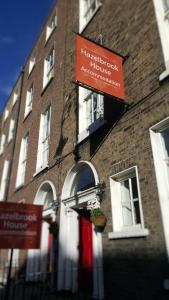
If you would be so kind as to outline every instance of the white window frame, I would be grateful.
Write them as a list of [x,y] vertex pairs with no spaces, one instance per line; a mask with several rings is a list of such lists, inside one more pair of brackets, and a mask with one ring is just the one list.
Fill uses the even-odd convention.
[[39,133],[38,149],[37,156],[36,173],[35,172],[34,177],[35,175],[40,172],[47,167],[48,167],[49,152],[50,140],[50,133],[51,115],[51,107],[48,107],[45,112],[41,114],[40,124]]
[[8,176],[10,162],[9,160],[5,160],[4,163],[2,174],[1,180],[0,191],[0,201],[6,200],[4,199],[5,195],[7,186]]
[[161,81],[167,77],[168,75],[169,77],[169,50],[168,52],[169,46],[169,11],[165,11],[164,0],[153,0],[154,4],[157,21],[159,31],[162,47],[165,65],[166,70],[160,75],[159,80]]
[[29,74],[32,72],[32,71],[34,67],[36,62],[36,58],[34,54],[32,54],[32,55],[29,62],[29,72],[28,70]]
[[15,124],[15,120],[13,119],[10,120],[9,128],[8,139],[8,143],[13,139],[14,135]]
[[6,108],[4,112],[4,120],[5,122],[8,117],[9,115],[9,110]]
[[13,97],[13,101],[12,106],[14,106],[18,99],[19,95],[19,91],[17,88],[14,92]]
[[28,147],[28,143],[29,135],[28,133],[23,137],[25,138],[22,138],[20,150],[18,165],[16,181],[16,188],[18,188],[24,185],[25,180],[26,168],[27,161]]
[[26,98],[25,111],[24,117],[25,119],[32,110],[33,95],[34,93],[34,87],[33,83],[32,83],[29,88],[26,95]]
[[[79,87],[79,119],[78,138],[78,142],[82,141],[82,140],[88,136],[95,130],[101,126],[104,122],[104,97],[101,95],[82,87]],[[94,95],[97,95],[97,103],[98,113],[97,117],[94,117],[94,113],[93,104]]]
[[[79,0],[79,30],[80,34],[82,32],[93,17],[97,11],[102,5],[101,0]],[[92,12],[92,7],[93,3],[95,6],[95,8]]]
[[[143,237],[148,235],[148,231],[144,226],[143,212],[142,210],[141,197],[139,183],[138,173],[137,166],[133,167],[112,176],[110,178],[111,198],[112,212],[113,232],[109,232],[108,235],[109,239],[129,238],[132,237]],[[139,211],[140,223],[136,225],[133,218],[133,224],[129,226],[124,225],[123,215],[122,194],[121,196],[122,190],[122,183],[128,179],[129,179],[129,185],[130,183],[130,179],[134,177],[136,178],[138,195]],[[134,200],[131,192],[130,197],[130,201],[131,207],[133,206]],[[130,191],[131,191],[131,186],[129,187]],[[132,211],[132,218],[133,216],[133,209]]]
[[55,53],[54,46],[49,52],[47,56],[44,61],[44,71],[43,84],[43,88],[45,88],[48,83],[51,79],[52,78],[54,77],[54,67]]
[[6,139],[6,135],[4,134],[2,134],[0,144],[0,155],[4,152],[4,148]]
[[167,18],[169,17],[168,13],[169,15],[169,0],[163,0],[164,11],[166,15],[166,19]]
[[46,41],[47,41],[56,27],[57,25],[57,17],[55,12],[50,19],[47,25],[46,30]]
[[169,117],[168,117],[156,124],[150,128],[150,134],[154,163],[155,170],[157,183],[159,198],[160,205],[161,209],[162,219],[164,231],[166,246],[168,260],[169,262],[169,219],[168,215],[169,207],[169,186],[168,182],[169,182],[168,176],[167,163],[165,156],[164,147],[162,136],[162,134],[161,134],[165,129],[169,128]]

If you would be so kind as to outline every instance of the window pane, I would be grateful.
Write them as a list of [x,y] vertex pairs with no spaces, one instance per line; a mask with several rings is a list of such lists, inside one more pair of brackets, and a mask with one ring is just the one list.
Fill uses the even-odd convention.
[[86,122],[87,128],[90,124],[91,126],[92,120],[92,97],[91,96],[87,99],[86,104]]
[[85,98],[86,106],[86,114],[87,126],[89,126],[100,118],[102,117],[103,119],[103,96],[99,94],[95,93],[91,93]]
[[95,186],[95,179],[92,171],[90,167],[86,166],[83,166],[79,171],[79,172],[76,177],[74,182],[73,185],[71,193],[72,195],[76,194],[76,193],[90,188]]
[[125,180],[124,182],[121,182],[121,197],[122,207],[123,221],[123,225],[126,226],[131,226],[133,224],[132,211],[130,195],[129,184],[129,180]]
[[132,189],[132,193],[133,199],[137,199],[136,198],[138,199],[138,195],[137,182],[136,177],[132,177],[134,178],[131,178]]
[[163,142],[164,140],[165,153],[166,157],[169,157],[169,128],[168,128],[162,132]]
[[93,113],[92,111],[93,117],[93,122],[95,122],[98,118],[99,113],[98,108],[98,99],[97,94],[94,93],[93,96],[93,100],[92,98],[93,102],[92,100],[93,104],[92,102],[93,108]]
[[121,182],[121,194],[122,204],[128,202],[130,202],[130,198],[129,187],[129,180],[125,180],[124,182]]
[[140,214],[139,201],[135,201],[133,205],[134,205],[134,209],[135,217],[134,215],[135,219],[135,224],[140,224],[141,223]]
[[165,12],[169,10],[169,0],[163,0],[164,6],[164,8]]
[[90,1],[92,2],[91,7],[91,11],[94,12],[96,8],[96,1]]

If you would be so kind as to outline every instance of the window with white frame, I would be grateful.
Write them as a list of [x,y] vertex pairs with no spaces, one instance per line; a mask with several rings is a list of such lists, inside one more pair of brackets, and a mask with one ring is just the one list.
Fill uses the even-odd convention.
[[158,191],[160,205],[163,222],[165,239],[168,258],[169,260],[169,220],[168,216],[169,206],[169,200],[168,202],[169,196],[169,117],[156,124],[150,128],[150,133],[152,149],[156,176]]
[[23,185],[25,181],[26,165],[27,161],[28,145],[28,139],[29,135],[27,133],[23,139],[22,139],[21,143],[19,159],[18,166],[16,182],[16,188],[17,188]]
[[25,109],[25,113],[24,117],[26,117],[32,110],[32,106],[33,98],[34,88],[33,83],[32,83],[28,91],[27,90],[26,99]]
[[34,67],[36,62],[35,54],[32,54],[30,59],[29,62],[29,74],[30,74]]
[[94,15],[98,9],[101,5],[101,1],[99,0],[79,0],[79,10],[80,8],[79,15],[80,15],[79,22],[79,28],[80,32],[82,31]]
[[113,232],[109,234],[109,238],[121,238],[133,236],[144,236],[148,234],[148,231],[144,227],[143,215],[142,211],[141,202],[141,197],[139,187],[138,174],[137,169],[138,168],[134,167],[119,173],[111,177],[110,176],[111,196],[112,212],[113,228]]
[[49,53],[44,62],[44,72],[43,83],[43,87],[45,87],[50,80],[54,75],[54,48],[52,48]]
[[168,52],[169,46],[169,1],[167,0],[153,0],[154,4],[157,21],[159,31],[162,47],[165,65],[165,69],[163,73],[160,75],[159,79],[162,80],[168,76],[169,76],[169,50]]
[[165,13],[169,12],[169,0],[163,0],[164,9]]
[[4,147],[6,139],[6,135],[4,134],[2,134],[0,144],[0,156],[3,152],[4,150]]
[[80,87],[79,88],[79,134],[78,139],[79,141],[84,138],[90,134],[90,130],[92,126],[96,126],[97,128],[102,121],[104,117],[104,99],[102,95],[96,93],[84,88]]
[[10,164],[9,160],[5,160],[4,163],[2,174],[1,180],[0,191],[0,201],[6,200],[4,199],[5,195],[7,186],[8,177],[9,165]]
[[19,93],[18,89],[17,88],[14,92],[13,97],[13,101],[12,105],[14,106],[18,99]]
[[46,29],[46,41],[47,41],[57,25],[57,18],[56,14],[53,14],[48,23]]
[[4,114],[4,121],[8,118],[9,112],[9,111],[6,107]]
[[49,107],[45,112],[41,114],[40,126],[39,133],[38,149],[37,158],[36,172],[38,172],[44,168],[48,165],[49,150],[50,132],[51,113],[51,108]]
[[10,121],[9,128],[8,139],[8,143],[12,140],[14,135],[15,121],[16,120],[12,119]]

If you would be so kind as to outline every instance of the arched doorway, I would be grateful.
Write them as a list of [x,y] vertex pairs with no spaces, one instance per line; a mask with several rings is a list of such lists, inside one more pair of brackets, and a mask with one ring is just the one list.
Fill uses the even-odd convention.
[[90,162],[81,161],[70,170],[65,180],[62,192],[60,222],[59,245],[58,283],[58,290],[66,290],[71,292],[80,294],[80,292],[85,293],[88,298],[90,297],[94,299],[103,299],[103,285],[102,262],[102,244],[101,233],[96,230],[90,221],[90,212],[91,208],[100,206],[100,198],[98,194],[98,189],[99,181],[96,170]]
[[57,240],[57,236],[50,234],[49,230],[49,226],[51,222],[55,220],[56,216],[56,192],[53,183],[49,181],[45,181],[45,182],[41,184],[37,192],[34,200],[34,204],[39,205],[43,205],[43,219],[42,223],[41,242],[40,249],[32,249],[28,250],[26,270],[26,281],[44,281],[48,280],[52,284],[54,283],[56,264],[57,249],[56,248]]

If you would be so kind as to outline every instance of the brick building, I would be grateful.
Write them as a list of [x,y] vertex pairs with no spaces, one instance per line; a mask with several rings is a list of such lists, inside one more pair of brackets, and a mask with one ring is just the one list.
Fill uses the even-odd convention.
[[[58,0],[47,19],[24,67],[20,78],[16,85],[22,83],[20,99],[11,111],[11,117],[2,120],[1,131],[1,149],[4,147],[0,161],[1,169],[7,158],[12,161],[9,177],[5,177],[7,184],[1,201],[31,203],[44,205],[41,244],[41,250],[15,251],[15,260],[19,269],[23,269],[27,281],[46,280],[48,273],[52,273],[51,284],[58,292],[67,291],[73,294],[86,293],[86,298],[103,299],[166,299],[169,287],[169,217],[168,161],[169,145],[168,139],[169,115],[169,0],[118,1],[112,0],[95,1],[76,0],[72,1]],[[125,102],[120,101],[110,96],[98,94],[75,84],[75,32],[102,45],[126,58],[123,67],[125,91]],[[108,220],[102,233],[90,222],[89,214],[94,207],[101,207]],[[10,148],[4,145],[4,137],[9,127],[9,121],[18,117],[17,131]],[[59,228],[58,233],[51,236],[48,229],[49,220],[56,222]],[[11,95],[4,111],[4,119],[12,100]],[[1,181],[1,195],[4,190],[4,175],[2,170]]]

